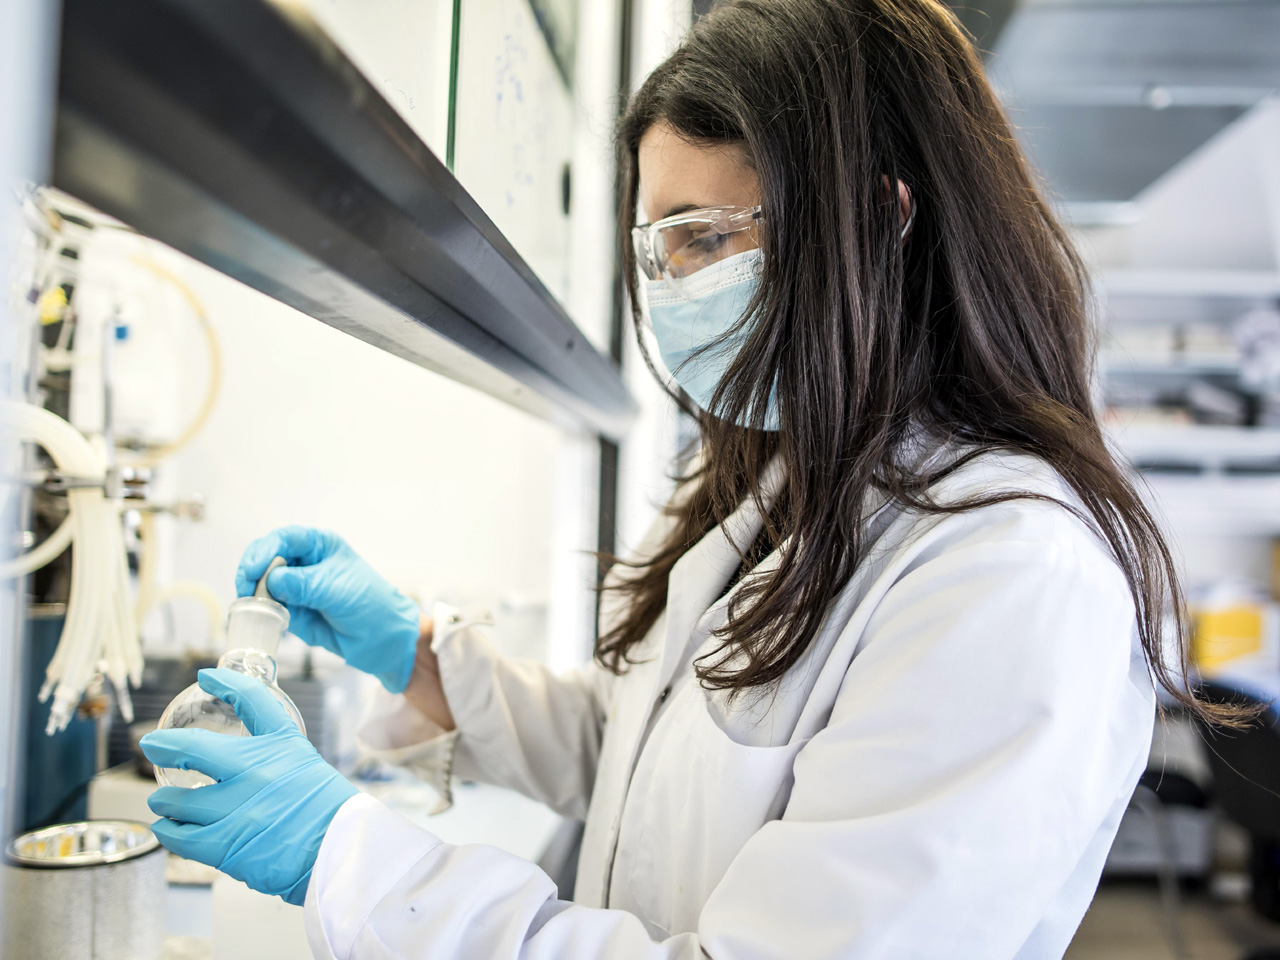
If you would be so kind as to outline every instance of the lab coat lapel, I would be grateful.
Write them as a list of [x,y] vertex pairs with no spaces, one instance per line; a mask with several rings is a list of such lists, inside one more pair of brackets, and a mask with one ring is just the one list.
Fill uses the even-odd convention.
[[[717,599],[741,562],[738,550],[746,551],[760,531],[764,518],[754,499],[748,497],[723,523],[709,531],[675,564],[669,576],[664,640],[654,684],[654,692],[663,688],[670,680],[680,662],[698,622],[717,603],[727,603],[731,595]],[[775,456],[766,466],[761,479],[762,497],[766,511],[773,507],[785,476],[785,467],[780,457]]]

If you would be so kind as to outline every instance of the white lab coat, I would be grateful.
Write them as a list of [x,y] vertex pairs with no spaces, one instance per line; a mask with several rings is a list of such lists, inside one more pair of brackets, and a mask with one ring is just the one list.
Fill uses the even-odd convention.
[[[493,847],[449,845],[362,795],[340,809],[321,847],[305,903],[309,938],[317,958],[407,960],[712,958],[716,960],[941,960],[1041,960],[1061,957],[1087,907],[1127,800],[1146,762],[1154,715],[1154,691],[1136,639],[1134,608],[1120,569],[1082,522],[1057,505],[1023,499],[945,518],[882,506],[869,523],[876,546],[831,609],[820,635],[776,692],[731,700],[696,683],[689,662],[724,620],[728,597],[716,600],[739,563],[725,537],[749,545],[762,521],[750,502],[686,553],[671,573],[668,607],[647,638],[641,662],[618,678],[594,666],[563,676],[495,654],[485,616],[437,606],[434,646],[458,731],[444,735],[399,698],[384,698],[362,733],[371,748],[443,787],[449,772],[514,788],[587,822],[574,902],[559,901],[554,883],[535,865]],[[1000,489],[1028,490],[1075,501],[1059,477],[1036,459],[992,453],[957,471],[935,491],[944,500]],[[650,543],[667,530],[664,517],[650,534]]]

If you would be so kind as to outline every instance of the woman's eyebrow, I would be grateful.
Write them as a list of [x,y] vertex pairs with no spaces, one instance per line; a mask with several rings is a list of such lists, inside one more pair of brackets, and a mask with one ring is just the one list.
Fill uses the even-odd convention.
[[686,202],[672,207],[665,212],[659,219],[665,219],[669,217],[705,206],[705,204],[698,204]]

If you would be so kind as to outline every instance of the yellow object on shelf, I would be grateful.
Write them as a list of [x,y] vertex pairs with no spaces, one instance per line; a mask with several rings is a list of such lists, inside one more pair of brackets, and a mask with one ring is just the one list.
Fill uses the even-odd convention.
[[1201,608],[1192,610],[1194,629],[1192,650],[1196,665],[1202,670],[1209,670],[1232,661],[1261,653],[1264,642],[1264,609],[1261,604],[1242,603],[1235,605],[1211,609]]
[[68,304],[68,300],[65,290],[60,286],[56,286],[46,291],[38,300],[38,314],[40,323],[47,326],[60,321],[64,318]]

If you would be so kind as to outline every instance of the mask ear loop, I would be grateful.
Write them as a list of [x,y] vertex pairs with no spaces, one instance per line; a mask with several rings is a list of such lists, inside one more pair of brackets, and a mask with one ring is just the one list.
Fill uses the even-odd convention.
[[904,242],[912,227],[916,214],[917,204],[912,200],[908,217],[900,233],[900,242]]

